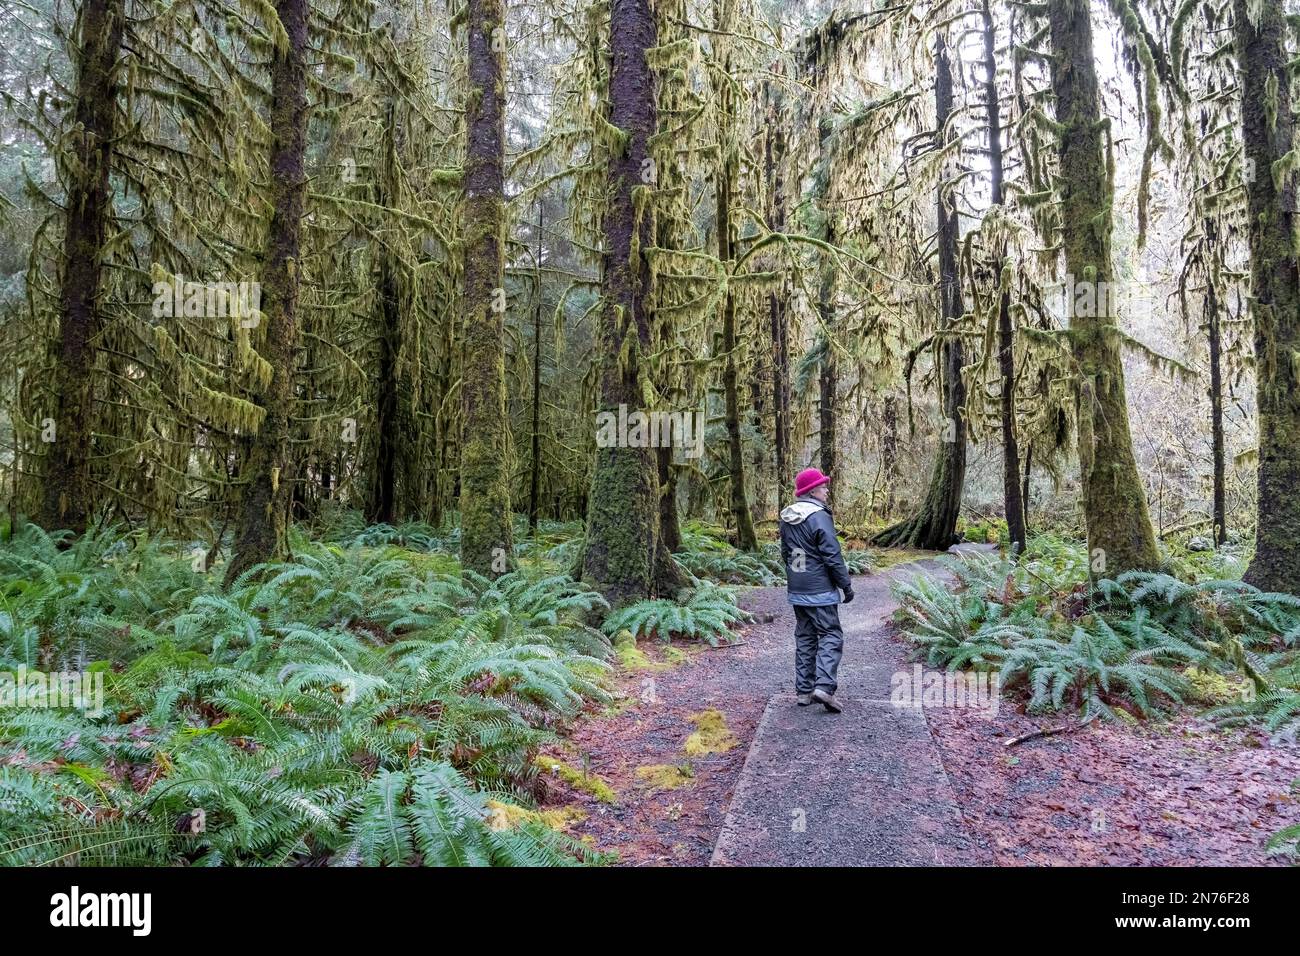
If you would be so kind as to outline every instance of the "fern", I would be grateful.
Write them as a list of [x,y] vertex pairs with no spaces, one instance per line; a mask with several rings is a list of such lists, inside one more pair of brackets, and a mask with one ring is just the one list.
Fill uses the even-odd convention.
[[[1024,689],[1029,711],[1076,709],[1084,720],[1114,716],[1116,706],[1145,716],[1187,699],[1192,687],[1181,671],[1189,665],[1237,671],[1267,690],[1266,672],[1271,666],[1278,680],[1278,652],[1291,646],[1298,600],[1285,595],[1265,595],[1239,581],[1186,581],[1168,574],[1130,573],[1089,586],[1083,548],[1045,535],[1031,540],[1023,556],[976,554],[943,559],[957,586],[951,588],[927,576],[893,587],[901,604],[895,618],[929,664],[954,669],[996,667],[1007,690]],[[1262,718],[1269,727],[1291,727],[1300,709],[1288,694],[1270,694],[1248,707],[1223,709],[1223,720]],[[1273,658],[1264,656],[1265,647],[1274,649]]]
[[347,824],[348,842],[340,848],[339,862],[372,866],[421,864],[436,866],[562,866],[596,859],[582,844],[561,835],[538,822],[526,821],[513,827],[493,828],[493,815],[487,805],[490,795],[473,790],[463,776],[447,763],[424,763],[409,771],[380,772],[353,802]]
[[0,556],[0,663],[50,666],[64,660],[104,667],[107,713],[97,719],[70,711],[0,709],[0,861],[22,863],[257,865],[322,862],[529,864],[596,861],[589,852],[537,823],[498,831],[482,821],[485,795],[521,794],[536,777],[533,756],[559,720],[608,697],[601,684],[610,641],[588,621],[608,609],[600,595],[563,576],[521,571],[493,580],[440,572],[398,542],[435,547],[426,529],[355,529],[323,543],[297,540],[295,562],[255,566],[224,590],[213,575],[194,571],[190,552],[158,540],[95,529],[64,551],[61,540],[29,527]]
[[648,600],[629,605],[605,618],[604,633],[611,635],[628,630],[636,639],[654,637],[666,642],[676,637],[702,640],[715,647],[728,635],[733,624],[746,620],[747,616],[735,602],[734,592],[727,588],[706,583],[700,583],[679,595],[677,601],[662,599]]

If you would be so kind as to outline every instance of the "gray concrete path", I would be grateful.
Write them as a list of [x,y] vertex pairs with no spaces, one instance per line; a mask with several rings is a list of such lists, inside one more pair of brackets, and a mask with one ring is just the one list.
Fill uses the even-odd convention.
[[[790,688],[772,695],[761,718],[712,856],[712,865],[769,866],[977,865],[991,863],[991,855],[969,836],[922,710],[894,708],[889,699],[893,674],[912,669],[905,648],[886,635],[886,622],[897,606],[888,589],[895,579],[938,570],[934,561],[924,561],[855,580],[856,601],[840,608],[846,647],[839,677],[843,714],[832,714],[819,705],[799,708]],[[793,628],[793,614],[778,620],[772,626]],[[792,642],[784,666],[792,669]]]

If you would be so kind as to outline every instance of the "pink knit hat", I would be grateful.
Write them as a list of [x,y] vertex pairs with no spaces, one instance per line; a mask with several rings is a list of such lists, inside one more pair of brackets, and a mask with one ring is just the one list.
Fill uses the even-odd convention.
[[830,477],[815,468],[803,469],[796,477],[795,490],[797,497],[805,495],[810,491],[830,481]]

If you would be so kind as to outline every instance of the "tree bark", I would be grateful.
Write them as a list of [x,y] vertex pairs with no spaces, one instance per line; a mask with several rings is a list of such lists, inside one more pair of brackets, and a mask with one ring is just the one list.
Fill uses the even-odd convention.
[[[1300,268],[1296,256],[1296,173],[1278,165],[1294,147],[1294,124],[1287,54],[1284,4],[1279,0],[1233,0],[1234,26],[1241,81],[1243,136],[1245,158],[1259,425],[1259,462],[1255,553],[1244,580],[1266,591],[1300,592]],[[1259,18],[1251,20],[1250,10],[1255,9]]]
[[[835,321],[836,267],[827,257],[823,256],[818,289],[817,310],[823,329],[825,348],[820,365],[818,381],[818,467],[825,474],[834,478],[837,466],[837,432],[836,403],[838,388],[838,373],[831,334]],[[829,117],[824,117],[819,121],[820,161],[826,168],[816,200],[820,206],[824,224],[820,238],[832,246],[837,240],[832,212],[826,202],[825,193],[829,186],[833,124]],[[835,499],[832,491],[830,501]]]
[[[784,278],[779,288],[769,293],[769,316],[772,347],[772,373],[775,467],[778,509],[785,495],[792,493],[793,481],[789,447],[790,433],[789,320],[788,316],[789,286]],[[765,169],[771,186],[768,215],[770,227],[775,232],[784,232],[786,227],[785,165],[786,137],[781,108],[781,92],[773,83],[765,86],[769,101],[765,147]]]
[[1031,499],[1030,494],[1032,467],[1032,457],[1033,447],[1031,443],[1026,449],[1024,460],[1024,469],[1021,501],[1023,502],[1026,536],[1029,532],[1029,523]]
[[[650,267],[645,253],[655,236],[653,204],[642,178],[648,156],[648,141],[657,124],[656,79],[647,61],[647,52],[657,45],[657,23],[649,0],[611,0],[611,19],[617,26],[610,39],[609,122],[626,136],[624,148],[611,150],[607,171],[609,203],[604,218],[603,301],[598,334],[599,375],[598,388],[599,411],[617,415],[620,404],[634,410],[642,405],[642,358],[651,348]],[[659,565],[659,475],[652,447],[623,447],[618,443],[598,448],[590,493],[582,573],[615,607],[643,599],[656,592]]]
[[895,506],[895,493],[898,483],[899,474],[898,463],[898,420],[897,397],[893,394],[887,394],[882,401],[882,414],[884,430],[881,449],[882,461],[887,498],[883,513],[885,517],[892,516]]
[[293,459],[290,452],[291,421],[295,403],[295,369],[298,340],[298,314],[301,232],[306,195],[305,156],[308,118],[306,57],[309,45],[308,0],[276,0],[275,8],[287,36],[286,47],[274,51],[271,66],[271,218],[267,249],[261,279],[262,311],[266,325],[264,356],[273,369],[270,383],[258,400],[266,415],[251,442],[249,456],[241,475],[246,481],[241,497],[232,557],[225,576],[228,585],[251,566],[285,554]]
[[1206,289],[1204,304],[1209,345],[1210,382],[1209,393],[1211,408],[1213,478],[1213,518],[1215,543],[1220,546],[1227,543],[1226,516],[1226,455],[1223,416],[1222,351],[1222,338],[1218,296],[1208,264],[1205,271]]
[[682,550],[682,544],[677,503],[677,475],[672,466],[673,450],[670,445],[656,448],[658,476],[660,491],[660,546],[670,554]]
[[66,529],[79,533],[85,530],[92,507],[91,464],[94,453],[93,419],[94,411],[93,371],[97,338],[104,324],[101,303],[103,272],[102,258],[112,215],[109,179],[116,128],[119,69],[125,20],[124,0],[86,0],[79,14],[77,43],[75,120],[77,132],[69,146],[75,158],[69,172],[60,292],[59,349],[53,373],[54,433],[47,457],[39,523],[49,530]]
[[[828,336],[820,366],[818,382],[818,414],[819,428],[818,451],[818,467],[824,474],[834,477],[837,467],[836,399],[838,390],[838,371],[832,344]],[[823,272],[822,290],[818,302],[818,310],[823,322],[829,327],[835,317],[833,301],[834,280],[830,268]]]
[[[1021,488],[1021,472],[1016,427],[1014,350],[1014,335],[1010,311],[1010,288],[1001,288],[998,304],[998,321],[1000,393],[1000,406],[1003,454],[1004,509],[1008,527],[1010,544],[1020,552],[1024,552],[1027,531]],[[982,0],[981,11],[985,76],[984,85],[984,104],[987,114],[991,193],[991,205],[1004,206],[1004,174],[1000,104],[996,79],[995,30],[988,0]],[[997,256],[999,281],[1001,286],[1001,272],[1006,267],[1007,250],[1004,242]]]
[[538,205],[537,234],[535,261],[534,293],[536,297],[534,321],[531,441],[531,461],[528,515],[530,532],[536,532],[539,514],[540,500],[541,452],[541,352],[542,316],[544,305],[541,263],[543,247],[544,218],[544,204],[539,198]]
[[400,345],[400,310],[394,264],[385,252],[381,252],[379,283],[380,318],[377,396],[375,423],[376,435],[375,468],[367,517],[371,523],[392,523],[395,516],[396,484],[396,443],[399,437],[397,419],[398,397],[396,364]]
[[[876,535],[876,543],[889,546],[904,546],[945,551],[955,542],[967,461],[965,413],[966,390],[963,378],[964,350],[955,326],[963,311],[958,266],[958,224],[955,206],[946,196],[946,174],[942,174],[936,192],[937,226],[937,249],[939,262],[942,336],[938,350],[944,420],[943,439],[935,459],[926,496],[918,514]],[[944,37],[939,35],[936,41],[936,97],[937,141],[945,144],[954,134],[947,129],[953,107],[952,73]]]
[[[397,510],[398,465],[398,442],[400,438],[398,364],[401,347],[402,325],[402,301],[399,280],[400,264],[386,244],[377,249],[377,283],[379,352],[377,366],[374,461],[366,514],[371,523],[393,523]],[[402,139],[395,98],[389,98],[382,154],[374,192],[376,205],[386,208],[397,201],[393,186],[398,174],[398,155]]]
[[[730,509],[736,532],[736,546],[743,551],[757,551],[757,539],[747,497],[739,395],[737,353],[740,346],[737,334],[737,309],[733,290],[728,286],[722,306],[722,347],[724,352],[723,385],[725,405],[724,420],[728,441],[728,457],[730,492]],[[734,180],[739,168],[739,158],[734,145],[735,118],[732,114],[732,96],[728,77],[717,91],[720,115],[724,117],[715,186],[717,249],[719,261],[728,268],[734,263],[735,255],[732,210],[734,202]],[[723,14],[723,4],[714,0],[714,28],[723,32],[729,26]],[[723,61],[724,72],[728,72],[729,63]]]
[[467,142],[463,214],[464,258],[462,384],[462,435],[460,469],[461,557],[463,569],[492,577],[514,567],[508,471],[508,424],[505,399],[504,294],[504,254],[505,198],[504,194],[505,4],[502,0],[467,0],[469,94],[466,108]]
[[1111,256],[1113,186],[1108,177],[1088,0],[1059,0],[1049,5],[1049,29],[1052,53],[1051,73],[1059,135],[1059,179],[1061,238],[1070,287],[1091,291],[1096,307],[1071,308],[1070,341],[1078,377],[1078,444],[1084,509],[1093,574],[1110,578],[1128,570],[1150,570],[1159,566],[1159,554],[1131,442],[1119,332],[1113,312],[1113,271]]

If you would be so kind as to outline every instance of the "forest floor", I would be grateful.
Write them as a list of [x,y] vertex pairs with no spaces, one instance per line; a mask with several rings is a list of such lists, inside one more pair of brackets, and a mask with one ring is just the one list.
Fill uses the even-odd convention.
[[561,809],[570,833],[618,856],[621,865],[792,864],[1098,865],[1265,865],[1265,840],[1277,829],[1300,821],[1300,798],[1290,786],[1300,775],[1300,747],[1273,744],[1258,731],[1223,731],[1190,713],[1139,725],[1107,724],[1007,745],[1007,741],[1040,729],[1071,724],[1071,716],[1027,716],[1009,699],[994,714],[963,708],[895,709],[889,703],[891,677],[913,669],[911,650],[892,630],[892,579],[938,568],[928,559],[855,579],[856,601],[840,608],[846,639],[839,694],[846,713],[834,716],[819,706],[797,708],[793,688],[793,616],[781,588],[750,588],[741,602],[756,620],[739,631],[739,644],[717,648],[647,642],[623,656],[616,703],[579,721],[562,745],[546,753],[579,774],[547,773],[545,809]]

